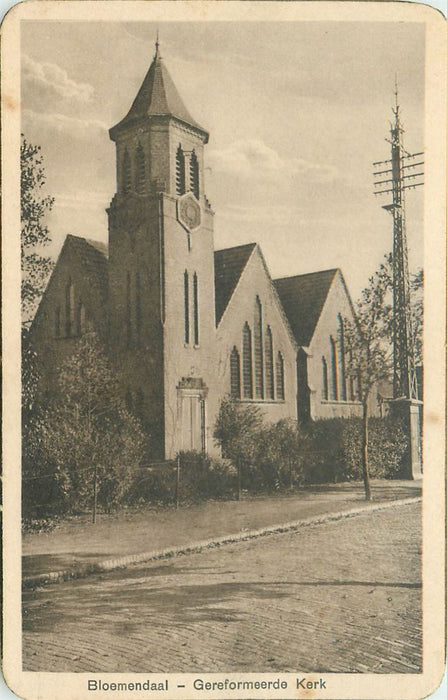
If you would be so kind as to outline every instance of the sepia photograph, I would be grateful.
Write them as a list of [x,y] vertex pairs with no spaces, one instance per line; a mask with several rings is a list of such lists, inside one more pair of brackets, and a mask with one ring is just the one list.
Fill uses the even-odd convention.
[[[445,22],[433,9],[389,3],[389,12],[337,3],[326,14],[310,3],[217,3],[125,3],[59,4],[30,2],[10,19],[2,52],[15,52],[4,81],[4,180],[13,194],[4,214],[6,321],[12,325],[4,356],[16,338],[14,397],[8,417],[16,416],[15,437],[5,427],[6,543],[11,560],[10,620],[4,643],[12,690],[27,698],[58,698],[63,678],[67,697],[167,698],[420,697],[435,690],[443,671],[442,516],[443,456],[445,189],[445,121],[433,127],[434,93],[444,94],[445,52],[431,66]],[[8,492],[16,498],[14,515],[8,521]],[[7,86],[16,85],[16,103]]]

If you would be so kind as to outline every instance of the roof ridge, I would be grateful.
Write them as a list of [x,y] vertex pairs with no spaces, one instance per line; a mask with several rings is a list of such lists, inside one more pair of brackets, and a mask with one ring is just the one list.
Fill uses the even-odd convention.
[[334,268],[330,268],[322,270],[317,270],[317,271],[298,274],[294,275],[290,275],[274,279],[273,282],[277,282],[290,279],[302,278],[308,276],[314,276],[319,274],[328,273],[334,273],[341,270],[341,268],[338,267]]

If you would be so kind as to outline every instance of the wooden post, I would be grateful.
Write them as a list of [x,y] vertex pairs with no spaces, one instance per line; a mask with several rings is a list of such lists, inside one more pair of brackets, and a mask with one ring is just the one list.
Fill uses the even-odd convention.
[[177,458],[176,479],[176,509],[180,508],[179,507],[180,489],[180,457],[178,454]]
[[92,522],[96,524],[97,502],[97,466],[95,463],[94,469],[93,490],[93,505]]

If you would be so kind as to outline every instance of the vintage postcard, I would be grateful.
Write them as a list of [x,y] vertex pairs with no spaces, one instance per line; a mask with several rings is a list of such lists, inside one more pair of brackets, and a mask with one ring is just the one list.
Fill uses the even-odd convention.
[[446,129],[446,20],[439,11],[424,5],[395,2],[66,2],[32,0],[13,7],[2,26],[2,154],[4,434],[4,675],[13,693],[28,700],[273,699],[305,698],[411,700],[435,693],[444,673],[444,500]]

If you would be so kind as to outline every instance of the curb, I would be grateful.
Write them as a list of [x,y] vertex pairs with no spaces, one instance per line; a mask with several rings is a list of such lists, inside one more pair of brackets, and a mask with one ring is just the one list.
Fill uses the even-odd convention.
[[241,532],[201,541],[184,546],[121,556],[95,563],[84,565],[77,565],[70,569],[44,573],[32,576],[25,576],[22,581],[22,588],[26,589],[48,584],[55,583],[121,568],[127,567],[128,565],[189,554],[231,543],[244,541],[273,534],[297,530],[301,528],[352,517],[365,513],[383,510],[393,507],[413,504],[422,502],[422,497],[412,497],[404,499],[369,504],[352,509],[305,518],[282,524],[274,525],[255,530]]

